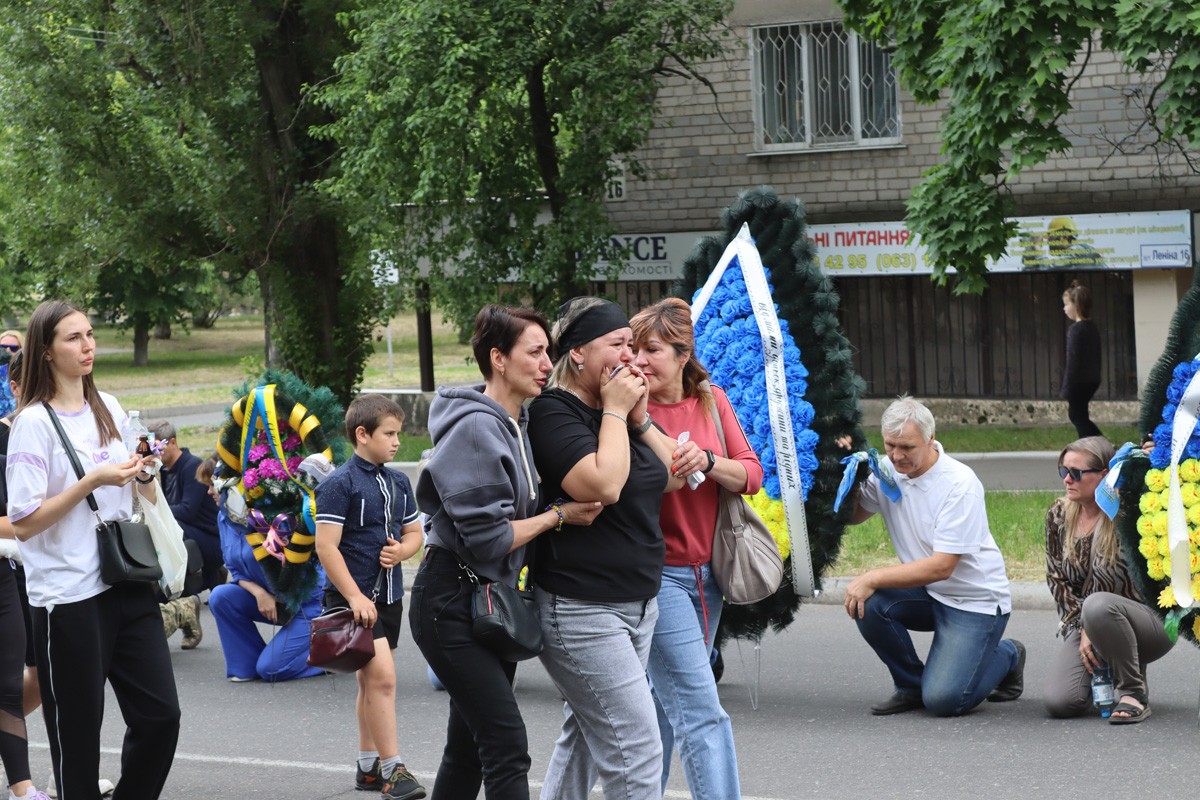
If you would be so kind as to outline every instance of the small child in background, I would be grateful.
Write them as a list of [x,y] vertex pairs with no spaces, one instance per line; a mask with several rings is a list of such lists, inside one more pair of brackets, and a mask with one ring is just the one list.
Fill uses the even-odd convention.
[[423,542],[413,490],[407,476],[386,466],[395,456],[405,413],[395,402],[375,393],[356,397],[346,411],[346,433],[355,446],[355,453],[316,488],[317,512],[316,549],[327,576],[323,608],[348,607],[359,624],[374,629],[376,654],[357,674],[356,714],[359,731],[359,756],[356,771],[356,789],[382,791],[384,800],[415,800],[427,794],[400,760],[397,734],[395,665],[391,652],[397,645],[403,610],[402,562],[416,553]]

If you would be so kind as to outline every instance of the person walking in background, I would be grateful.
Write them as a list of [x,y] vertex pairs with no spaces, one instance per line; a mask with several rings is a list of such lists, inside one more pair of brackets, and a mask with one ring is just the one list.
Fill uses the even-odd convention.
[[9,787],[10,800],[49,800],[48,795],[36,789],[31,779],[25,719],[37,704],[30,708],[25,696],[25,673],[32,650],[31,631],[28,627],[28,609],[23,590],[24,578],[19,566],[19,555],[12,526],[7,515],[7,495],[4,474],[7,459],[0,454],[0,641],[3,645],[0,649],[0,757]]
[[601,503],[564,502],[543,507],[539,501],[524,400],[540,395],[551,369],[548,323],[534,310],[488,305],[477,314],[471,345],[485,383],[481,386],[440,389],[430,406],[429,427],[435,448],[417,483],[417,498],[427,518],[427,550],[410,593],[410,630],[416,643],[448,693],[451,702],[446,744],[431,796],[435,800],[477,797],[482,783],[487,800],[528,800],[530,760],[526,730],[512,687],[517,665],[475,641],[471,632],[473,613],[470,574],[482,581],[517,585],[519,572],[526,563],[526,546],[543,534],[554,536],[564,525],[587,526],[601,510]]
[[1074,280],[1071,285],[1063,294],[1063,311],[1072,322],[1067,331],[1066,340],[1066,358],[1061,387],[1061,397],[1068,401],[1068,415],[1080,438],[1102,435],[1101,431],[1090,418],[1088,406],[1101,381],[1101,340],[1097,326],[1091,319],[1092,302],[1089,290]]
[[1105,516],[1095,500],[1096,487],[1104,479],[1115,448],[1103,437],[1087,437],[1071,443],[1059,454],[1058,467],[1066,493],[1052,504],[1045,519],[1047,581],[1061,617],[1058,635],[1064,640],[1054,656],[1044,692],[1045,707],[1052,717],[1075,717],[1091,711],[1091,673],[1104,662],[1111,668],[1117,704],[1108,720],[1114,724],[1135,724],[1150,716],[1146,678],[1146,665],[1164,656],[1173,646],[1160,619],[1139,599],[1120,552],[1114,521]]
[[326,574],[324,608],[348,607],[359,624],[374,630],[375,655],[356,675],[358,687],[356,706],[359,746],[355,788],[382,791],[383,800],[413,800],[425,797],[425,790],[405,767],[399,755],[396,709],[396,669],[392,652],[397,646],[402,617],[402,562],[419,551],[422,537],[415,500],[407,476],[388,467],[397,450],[405,413],[395,402],[375,393],[359,395],[346,410],[346,435],[355,445],[355,453],[317,486],[316,551]]
[[[709,374],[694,356],[694,336],[689,304],[677,298],[668,298],[640,312],[629,322],[634,335],[635,364],[645,376],[650,398],[648,410],[666,434],[677,439],[684,433],[703,455],[699,466],[675,470],[680,478],[699,471],[707,478],[695,487],[664,495],[660,519],[667,554],[658,595],[659,616],[654,632],[648,665],[663,744],[663,787],[665,791],[676,739],[687,783],[695,800],[736,800],[741,794],[731,720],[720,704],[710,658],[724,602],[710,567],[718,511],[719,487],[743,494],[755,494],[761,487],[763,471],[723,390],[713,386],[709,392],[702,386]],[[719,440],[712,414],[720,414],[725,441]]]
[[[150,462],[128,452],[120,431],[128,419],[116,399],[97,390],[92,376],[96,342],[86,313],[62,301],[45,301],[32,314],[26,338],[26,363],[21,375],[21,405],[12,429],[8,466],[9,514],[25,562],[28,595],[32,610],[41,695],[57,786],[65,800],[97,796],[101,733],[106,681],[116,695],[126,726],[118,790],[119,796],[147,800],[160,796],[173,762],[180,724],[180,710],[172,667],[152,584],[125,582],[110,586],[101,580],[95,517],[85,499],[92,493],[106,521],[132,518],[132,482],[149,498],[155,490],[153,480],[142,473]],[[79,479],[50,415],[56,415],[85,472]]]

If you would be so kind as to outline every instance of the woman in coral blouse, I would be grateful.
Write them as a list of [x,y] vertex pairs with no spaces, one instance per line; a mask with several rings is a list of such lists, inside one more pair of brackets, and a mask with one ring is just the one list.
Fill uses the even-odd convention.
[[[718,505],[718,485],[741,494],[755,494],[761,487],[763,471],[723,390],[707,385],[708,373],[695,357],[693,328],[688,303],[671,297],[641,311],[630,322],[635,337],[636,366],[644,373],[649,391],[649,413],[666,433],[677,440],[683,433],[702,450],[707,460],[698,470],[706,479],[695,488],[664,495],[660,520],[667,551],[658,599],[659,617],[654,631],[648,668],[657,705],[664,756],[663,785],[665,789],[675,738],[680,740],[680,758],[694,799],[741,797],[731,723],[718,698],[716,683],[708,663],[722,609],[722,596],[710,569]],[[720,442],[713,417],[714,409],[720,415],[725,440]]]

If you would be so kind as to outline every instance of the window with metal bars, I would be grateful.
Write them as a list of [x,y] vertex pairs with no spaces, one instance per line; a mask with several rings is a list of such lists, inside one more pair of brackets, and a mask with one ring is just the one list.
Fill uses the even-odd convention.
[[751,30],[751,53],[756,145],[759,150],[781,150],[847,148],[899,143],[901,135],[897,80],[889,52],[843,28],[839,22],[828,21],[758,27]]

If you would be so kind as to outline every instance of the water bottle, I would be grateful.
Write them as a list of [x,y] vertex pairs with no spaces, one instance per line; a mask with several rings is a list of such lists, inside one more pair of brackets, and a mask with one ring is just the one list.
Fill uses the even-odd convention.
[[1093,670],[1091,680],[1091,689],[1094,708],[1098,710],[1102,718],[1108,718],[1113,708],[1116,704],[1115,691],[1110,667],[1105,662],[1101,662],[1099,666]]

